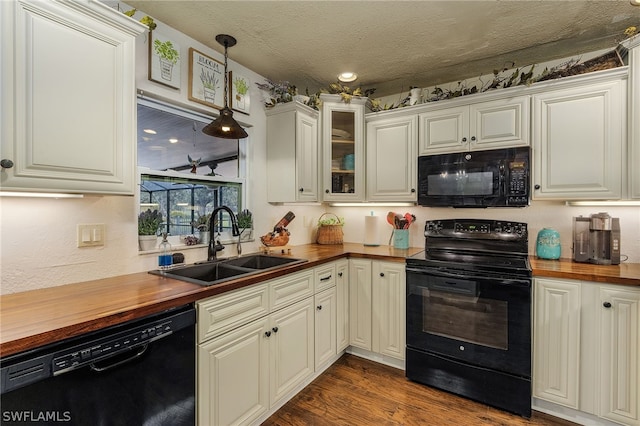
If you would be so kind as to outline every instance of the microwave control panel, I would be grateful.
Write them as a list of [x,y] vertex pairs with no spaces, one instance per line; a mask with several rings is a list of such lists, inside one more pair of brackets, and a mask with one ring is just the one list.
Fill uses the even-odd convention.
[[513,161],[509,163],[509,173],[507,193],[507,201],[509,205],[528,205],[528,185],[529,187],[528,178],[527,165],[525,161]]

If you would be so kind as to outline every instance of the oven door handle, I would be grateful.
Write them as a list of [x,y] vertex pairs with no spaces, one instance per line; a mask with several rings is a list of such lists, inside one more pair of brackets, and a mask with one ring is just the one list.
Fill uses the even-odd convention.
[[494,278],[501,281],[493,283],[497,285],[516,285],[530,287],[531,285],[531,280],[527,279],[501,276],[493,274],[481,273],[472,275],[455,272],[450,272],[439,269],[425,269],[406,267],[406,272],[415,274],[457,279],[464,280],[477,280],[483,278]]

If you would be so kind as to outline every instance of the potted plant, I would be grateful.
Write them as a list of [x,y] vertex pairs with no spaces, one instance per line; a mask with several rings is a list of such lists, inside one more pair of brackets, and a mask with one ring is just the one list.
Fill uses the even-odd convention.
[[210,234],[209,223],[211,214],[207,214],[203,215],[200,215],[196,221],[192,221],[191,225],[198,230],[198,237],[199,243],[204,244],[208,244],[210,239]]
[[[253,223],[252,214],[247,208],[237,214],[237,218],[238,226],[240,230],[240,241],[247,241],[252,239]],[[245,232],[247,230],[249,231],[246,235]]]
[[159,57],[161,69],[161,77],[166,80],[171,81],[172,77],[172,69],[179,59],[179,52],[174,47],[171,41],[169,40],[162,42],[158,39],[154,39],[153,46],[154,51]]
[[138,217],[138,230],[140,250],[146,251],[147,250],[151,250],[155,248],[157,243],[157,233],[162,222],[162,214],[156,209],[154,210],[148,209],[145,211],[140,213]]

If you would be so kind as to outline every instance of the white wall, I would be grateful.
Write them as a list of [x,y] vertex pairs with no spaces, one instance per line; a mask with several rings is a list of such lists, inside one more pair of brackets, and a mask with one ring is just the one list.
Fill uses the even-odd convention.
[[[138,197],[108,196],[89,196],[79,199],[0,198],[1,219],[0,226],[0,293],[5,294],[103,278],[155,269],[157,264],[156,254],[138,254],[137,229]],[[249,193],[248,207],[254,214],[255,237],[266,234],[290,209],[298,216],[289,227],[291,234],[290,243],[294,245],[304,244],[312,241],[312,226],[323,208],[316,206],[296,207],[272,206],[266,202],[266,120],[261,94],[254,83],[263,81],[263,77],[229,59],[229,69],[238,71],[253,80],[250,91],[252,99],[250,115],[235,113],[234,117],[247,127],[249,135],[247,184]],[[180,91],[148,80],[148,34],[141,34],[137,39],[136,86],[147,96],[155,97],[209,114],[217,114],[217,111],[188,100],[188,48],[192,47],[223,62],[223,55],[185,36],[156,20],[158,26],[156,30],[178,42],[181,48],[182,66],[181,73],[182,79]],[[76,225],[82,223],[104,223],[106,228],[105,246],[76,248]],[[206,248],[182,250],[188,263],[206,259]],[[259,238],[256,242],[243,244],[243,253],[258,251]],[[236,255],[235,245],[228,245],[221,257]],[[122,10],[132,9],[124,4]],[[229,56],[233,56],[233,49],[229,49]],[[136,18],[144,15],[138,12]]]
[[424,247],[424,225],[427,220],[450,219],[459,218],[509,220],[528,223],[529,233],[529,253],[534,255],[537,233],[544,227],[552,228],[558,231],[561,237],[562,258],[572,258],[572,218],[581,215],[585,216],[602,211],[608,212],[611,216],[620,218],[621,228],[621,253],[629,257],[628,262],[640,263],[640,209],[636,207],[571,207],[559,202],[551,202],[533,201],[529,207],[521,208],[454,209],[450,208],[411,207],[359,208],[331,208],[331,211],[345,218],[344,235],[345,242],[363,243],[364,217],[369,215],[372,210],[378,218],[378,234],[382,245],[388,244],[392,228],[386,221],[386,212],[391,211],[402,214],[408,212],[416,215],[418,221],[410,227],[410,245],[416,247]]

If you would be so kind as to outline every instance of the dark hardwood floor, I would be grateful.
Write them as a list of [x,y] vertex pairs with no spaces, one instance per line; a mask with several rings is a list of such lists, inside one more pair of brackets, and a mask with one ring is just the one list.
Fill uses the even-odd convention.
[[461,425],[529,425],[560,426],[573,425],[573,423],[535,412],[530,420],[498,410],[473,401],[409,381],[404,375],[404,371],[366,360],[346,353],[332,366],[267,420],[262,425],[318,425],[435,425]]

